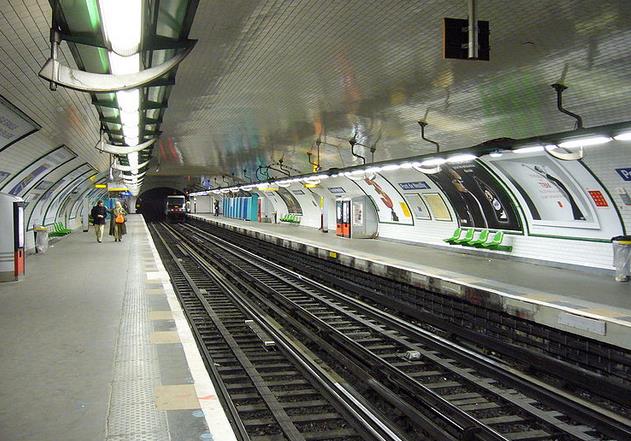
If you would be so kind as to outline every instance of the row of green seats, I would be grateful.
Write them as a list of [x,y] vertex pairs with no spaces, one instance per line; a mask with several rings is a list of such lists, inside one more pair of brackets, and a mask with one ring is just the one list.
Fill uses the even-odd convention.
[[294,223],[298,224],[300,223],[300,219],[297,215],[293,214],[287,214],[280,218],[280,221],[283,222]]
[[54,223],[53,226],[52,231],[49,232],[49,236],[55,237],[59,237],[64,236],[71,233],[71,230],[65,227],[64,227],[62,223]]
[[463,229],[457,227],[452,235],[453,236],[443,241],[452,245],[458,245],[509,252],[512,251],[512,246],[503,244],[502,243],[504,239],[504,231],[497,231],[492,237],[490,232],[487,228],[481,231],[477,239],[474,238],[475,234],[475,229],[471,228],[467,229],[463,237],[462,235]]

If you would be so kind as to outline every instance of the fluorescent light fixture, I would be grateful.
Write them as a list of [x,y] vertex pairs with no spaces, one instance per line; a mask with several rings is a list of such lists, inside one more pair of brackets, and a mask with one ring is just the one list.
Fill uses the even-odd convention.
[[139,110],[140,102],[140,93],[139,89],[131,89],[133,90],[128,90],[116,92],[117,101],[120,108],[122,112],[136,112]]
[[122,129],[125,137],[134,138],[138,138],[139,136],[139,128],[137,125],[133,126],[123,125]]
[[572,139],[559,143],[558,146],[564,148],[573,148],[598,145],[604,144],[611,141],[611,138],[606,136],[593,136],[582,138]]
[[244,191],[247,191],[248,192],[252,190],[254,188],[251,186],[244,186],[240,188]]
[[626,131],[628,132],[623,132],[615,136],[614,137],[615,140],[620,141],[627,141],[631,140],[631,131]]
[[139,138],[137,137],[125,137],[125,144],[126,144],[131,147],[131,146],[135,146],[139,144]]
[[314,177],[315,179],[319,179],[321,180],[329,178],[329,176],[325,174],[319,174]]
[[140,56],[138,53],[128,56],[120,56],[113,52],[108,53],[109,56],[111,73],[116,75],[136,73],[140,71]]
[[365,170],[366,175],[367,174],[374,174],[379,172],[385,168],[379,167],[370,167]]
[[113,51],[122,56],[128,56],[138,52],[141,40],[142,22],[142,0],[99,0],[99,4],[105,37],[110,44]]
[[[129,164],[132,169],[134,168],[138,168],[138,152],[134,152],[127,154],[127,159]],[[138,172],[134,173],[137,174],[137,173]]]
[[513,153],[523,154],[528,153],[542,152],[544,151],[544,147],[540,145],[534,145],[536,146],[532,146],[524,147],[513,150],[512,149]]
[[449,157],[445,160],[449,163],[463,163],[472,161],[478,158],[475,155],[471,154],[459,154],[461,155],[456,155]]
[[501,151],[494,151],[489,154],[489,156],[494,158],[498,158],[503,156],[503,152]]
[[291,186],[291,182],[285,181],[279,181],[275,183],[280,187],[287,188]]
[[400,169],[401,167],[401,165],[397,164],[389,164],[384,166],[383,166],[382,170],[385,171],[395,171]]
[[139,112],[127,112],[121,111],[120,114],[120,118],[122,125],[132,126],[133,125],[138,126],[140,122],[140,116]]
[[420,165],[422,167],[432,167],[439,166],[447,162],[445,159],[441,158],[433,158],[421,162]]

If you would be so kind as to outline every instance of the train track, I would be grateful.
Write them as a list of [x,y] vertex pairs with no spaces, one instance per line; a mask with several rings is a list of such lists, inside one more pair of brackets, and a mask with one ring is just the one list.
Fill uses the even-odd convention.
[[556,390],[494,361],[445,340],[395,317],[298,274],[193,226],[177,226],[179,237],[190,245],[239,289],[244,292],[262,308],[304,339],[314,348],[337,362],[339,369],[354,378],[366,378],[362,392],[367,400],[379,397],[405,416],[406,424],[415,426],[435,439],[541,439],[558,440],[630,439],[629,421]]
[[368,268],[364,271],[342,264],[338,261],[309,254],[308,246],[298,250],[287,247],[279,242],[273,243],[246,235],[209,223],[192,220],[193,224],[240,246],[331,287],[407,317],[426,329],[462,343],[478,351],[483,351],[519,367],[523,371],[535,373],[573,393],[598,398],[603,404],[616,412],[631,415],[631,352],[587,338],[511,316],[488,305],[479,304],[473,294],[470,300],[444,295],[403,282],[405,274],[392,274],[387,277],[375,274]]
[[308,352],[283,336],[277,325],[254,310],[248,302],[240,299],[232,286],[205,264],[204,260],[169,227],[153,225],[151,229],[158,249],[164,259],[176,292],[191,326],[210,374],[237,436],[239,440],[273,441],[290,440],[294,441],[317,440],[352,441],[356,440],[405,441],[406,437],[390,436],[392,432],[367,407],[360,404],[353,396],[357,394],[353,388],[326,374],[321,363],[314,363]]

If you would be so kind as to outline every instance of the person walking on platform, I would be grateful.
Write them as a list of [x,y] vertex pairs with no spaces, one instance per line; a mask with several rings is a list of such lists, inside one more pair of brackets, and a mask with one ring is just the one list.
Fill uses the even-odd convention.
[[103,236],[105,222],[107,211],[103,204],[103,201],[99,200],[96,206],[93,207],[91,211],[92,220],[95,230],[97,242],[101,243]]
[[110,235],[114,236],[115,242],[121,242],[123,234],[126,234],[126,217],[127,213],[122,206],[121,202],[117,200],[115,207],[112,211],[112,218],[110,224]]

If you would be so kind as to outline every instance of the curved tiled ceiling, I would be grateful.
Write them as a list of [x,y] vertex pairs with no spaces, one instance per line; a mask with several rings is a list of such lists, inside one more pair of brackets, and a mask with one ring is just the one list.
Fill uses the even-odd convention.
[[[179,67],[178,84],[171,95],[160,147],[160,175],[242,175],[245,168],[252,177],[256,166],[283,158],[286,165],[303,172],[309,171],[306,154],[319,134],[324,139],[322,161],[323,168],[354,164],[347,141],[356,129],[360,144],[375,146],[376,161],[431,152],[434,146],[420,140],[417,119],[427,118],[427,136],[440,142],[443,149],[461,148],[499,137],[521,138],[572,129],[574,121],[556,110],[556,98],[550,85],[561,80],[570,88],[564,94],[565,107],[582,114],[587,126],[631,119],[628,100],[631,95],[631,11],[627,1],[517,0],[507,2],[478,0],[479,19],[491,22],[491,61],[442,60],[442,17],[467,18],[467,1],[324,1],[312,0],[280,1],[213,1],[201,2],[190,35],[200,41],[190,58]],[[370,151],[365,147],[359,149],[370,159]]]

